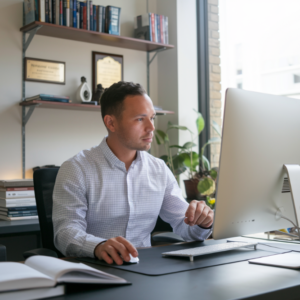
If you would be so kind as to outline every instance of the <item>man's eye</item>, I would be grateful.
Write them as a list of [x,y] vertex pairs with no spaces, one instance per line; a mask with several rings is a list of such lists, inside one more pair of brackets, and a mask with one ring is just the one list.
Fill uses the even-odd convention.
[[154,120],[157,118],[155,117],[150,118],[153,120]]
[[142,121],[143,119],[144,118],[139,118],[138,121]]

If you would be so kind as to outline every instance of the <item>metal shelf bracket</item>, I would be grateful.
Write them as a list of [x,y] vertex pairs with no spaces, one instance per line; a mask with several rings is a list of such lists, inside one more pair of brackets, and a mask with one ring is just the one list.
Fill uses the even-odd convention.
[[[152,50],[147,52],[147,94],[150,95],[150,64],[151,64],[158,53],[164,51],[168,49],[165,47],[163,47],[157,50]],[[155,53],[152,57],[150,60],[150,53],[153,53],[151,52],[155,52]]]
[[[25,101],[25,88],[26,90],[24,77],[25,67],[25,57],[26,51],[28,48],[32,40],[36,33],[42,26],[40,25],[29,31],[25,32],[22,33],[22,101]],[[25,136],[26,138],[25,129],[26,125],[32,114],[34,110],[38,105],[33,105],[35,106],[30,106],[28,111],[26,115],[26,108],[22,106],[22,177],[25,178]],[[26,34],[30,34],[29,35],[26,41]],[[24,20],[24,15],[23,18]]]
[[23,49],[24,55],[33,38],[36,33],[42,26],[40,25],[35,28],[29,31],[24,33],[24,36],[27,32],[29,35],[27,39],[23,45]]
[[[25,115],[25,116],[22,121],[22,126],[26,126],[26,125],[30,118],[32,114],[36,107],[40,105],[41,104],[38,104],[30,106],[28,111]],[[25,111],[25,106],[24,109]]]

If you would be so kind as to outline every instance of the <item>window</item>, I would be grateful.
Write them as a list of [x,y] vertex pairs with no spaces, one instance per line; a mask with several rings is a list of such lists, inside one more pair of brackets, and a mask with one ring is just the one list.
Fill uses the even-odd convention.
[[224,101],[225,90],[230,87],[237,88],[243,88],[246,90],[291,97],[300,99],[300,45],[298,37],[300,30],[299,14],[300,8],[300,0],[290,0],[287,2],[280,0],[265,0],[261,1],[245,0],[219,0],[220,34],[220,43],[222,100]]
[[300,83],[300,75],[294,74],[294,83]]

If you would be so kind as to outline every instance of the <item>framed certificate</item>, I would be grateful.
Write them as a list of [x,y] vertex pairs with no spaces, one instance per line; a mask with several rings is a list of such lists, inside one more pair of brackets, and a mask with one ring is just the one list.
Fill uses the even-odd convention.
[[66,73],[65,62],[47,60],[32,58],[25,58],[25,65],[24,80],[29,81],[48,83],[61,84],[65,85],[65,75]]
[[92,67],[93,89],[93,93],[96,89],[98,84],[102,84],[102,88],[109,88],[112,84],[123,80],[123,56],[121,55],[112,54],[95,52],[93,50],[92,55]]

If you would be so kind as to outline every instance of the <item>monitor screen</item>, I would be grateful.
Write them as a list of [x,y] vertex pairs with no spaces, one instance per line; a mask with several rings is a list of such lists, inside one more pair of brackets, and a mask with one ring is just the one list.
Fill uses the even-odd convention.
[[285,170],[283,164],[300,165],[300,100],[296,99],[247,91],[239,89],[226,89],[225,104],[223,121],[221,151],[216,196],[215,216],[213,232],[214,239],[226,238],[286,228],[294,226],[288,221],[275,216],[279,208],[285,216],[297,224],[294,207]]

